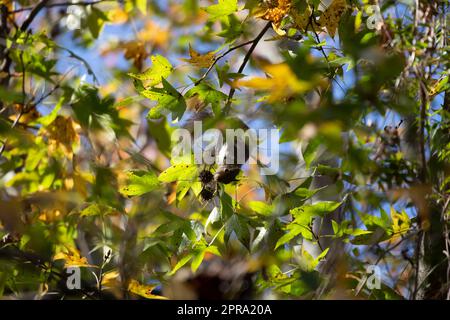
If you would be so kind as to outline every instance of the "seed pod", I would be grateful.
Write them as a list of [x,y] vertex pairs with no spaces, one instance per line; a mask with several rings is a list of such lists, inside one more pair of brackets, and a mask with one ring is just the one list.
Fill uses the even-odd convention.
[[240,166],[234,165],[221,165],[217,170],[214,175],[215,182],[216,181],[225,184],[232,183],[230,182],[236,181],[236,177],[240,172],[241,171]]
[[204,170],[199,173],[199,179],[201,183],[206,184],[207,184],[213,180],[214,178],[213,174],[208,170]]
[[216,190],[217,189],[213,188],[208,184],[209,185],[204,185],[200,193],[200,198],[201,196],[202,200],[207,201],[211,200],[214,197]]

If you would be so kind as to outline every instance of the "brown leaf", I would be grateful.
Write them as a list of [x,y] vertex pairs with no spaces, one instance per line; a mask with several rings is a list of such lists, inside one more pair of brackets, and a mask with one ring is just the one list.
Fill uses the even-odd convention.
[[182,60],[187,62],[194,66],[201,68],[208,68],[213,62],[215,58],[215,56],[214,52],[209,52],[203,55],[197,52],[189,45],[189,49],[190,59],[185,59],[183,58]]

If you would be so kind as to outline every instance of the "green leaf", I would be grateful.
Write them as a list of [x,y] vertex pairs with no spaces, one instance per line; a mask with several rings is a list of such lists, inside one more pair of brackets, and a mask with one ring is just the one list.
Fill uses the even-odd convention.
[[332,228],[335,235],[338,235],[339,229],[339,225],[335,220],[331,220],[332,222]]
[[7,90],[6,88],[0,87],[0,99],[4,102],[15,102],[17,103],[23,101],[23,97],[22,93],[18,92],[15,92],[11,90]]
[[201,182],[189,181],[178,181],[176,187],[176,198],[179,202],[180,201],[185,197],[187,193],[193,186],[195,184]]
[[162,119],[162,121],[148,121],[148,130],[150,134],[157,144],[160,151],[164,153],[169,158],[171,151],[171,137],[172,129],[166,120],[167,119]]
[[220,220],[220,218],[219,211],[217,207],[214,207],[210,214],[209,215],[205,223],[205,227],[204,225],[205,232],[207,232],[208,225],[211,224],[212,224]]
[[220,201],[220,218],[224,221],[229,218],[234,214],[233,203],[233,199],[224,191],[221,192]]
[[230,237],[233,232],[239,241],[249,250],[250,246],[250,233],[249,228],[248,221],[241,216],[235,213],[231,217],[227,222],[224,238],[225,242],[228,242]]
[[192,272],[194,272],[195,273],[201,264],[205,255],[206,252],[205,249],[199,249],[201,250],[196,250],[194,256],[192,260],[191,267]]
[[302,153],[306,166],[307,170],[308,169],[316,158],[317,153],[320,146],[323,142],[321,138],[315,138],[311,140],[303,151]]
[[279,238],[275,246],[275,250],[276,249],[280,246],[285,244],[290,241],[294,238],[299,235],[304,231],[306,227],[301,225],[295,224],[292,224],[288,225],[288,232],[283,235],[283,236]]
[[190,98],[195,96],[207,106],[210,104],[213,110],[216,115],[220,114],[220,104],[227,99],[227,95],[220,91],[216,90],[207,84],[202,82],[198,85],[192,88],[185,94],[185,98]]
[[140,96],[130,96],[132,97],[128,97],[119,101],[114,104],[114,108],[120,108],[128,106],[133,103],[138,102],[139,102],[144,99]]
[[355,237],[349,241],[354,245],[374,245],[374,244],[382,242],[390,238],[390,235],[383,229],[379,227],[372,231],[367,231],[354,236]]
[[194,249],[194,253],[191,265],[191,269],[194,273],[197,271],[201,264],[203,260],[206,253],[211,253],[218,256],[221,256],[220,252],[216,246],[207,246],[203,244]]
[[222,25],[222,31],[216,35],[225,38],[227,43],[231,43],[232,42],[241,36],[243,33],[242,25],[236,15],[228,15],[227,19],[222,19],[221,23]]
[[114,213],[117,211],[113,208],[109,206],[101,204],[96,203],[89,205],[87,208],[83,209],[80,213],[80,217],[93,216],[102,216]]
[[128,182],[126,186],[124,186],[120,189],[120,193],[126,196],[137,196],[153,191],[159,187],[159,183],[158,179],[154,173],[150,171],[135,170],[131,170],[127,172],[128,178]]
[[173,165],[161,173],[157,179],[161,182],[172,182],[181,180],[188,181],[194,181],[197,176],[197,166],[194,164],[183,163],[179,163]]
[[168,274],[169,276],[175,274],[178,270],[189,262],[194,256],[194,252],[190,252],[192,253],[189,253],[181,259],[178,262],[172,270]]
[[158,84],[162,82],[163,78],[167,78],[173,70],[173,68],[169,61],[164,57],[160,55],[155,55],[151,57],[152,66],[142,73],[140,74],[128,73],[129,76],[142,81],[146,81],[148,86],[153,86]]
[[39,118],[38,118],[37,122],[43,125],[43,126],[47,126],[51,124],[56,118],[65,100],[64,96],[62,96],[59,100],[58,102],[50,113],[46,115]]
[[314,216],[322,217],[329,213],[335,211],[343,202],[326,201],[322,201],[312,205],[305,205],[293,209],[289,212],[295,217],[296,220],[301,221],[309,221],[311,217],[316,217]]
[[266,216],[271,215],[274,210],[274,206],[261,201],[250,201],[248,204],[249,208],[254,211],[258,213]]
[[311,190],[307,188],[298,187],[300,188],[298,188],[293,191],[294,194],[305,199],[308,199],[315,195],[317,192],[327,187],[325,186],[323,187]]
[[147,90],[142,90],[138,92],[145,97],[152,100],[158,101],[157,106],[153,107],[150,111],[148,115],[148,119],[158,119],[167,113],[171,112],[174,120],[181,119],[186,109],[186,103],[183,96],[174,88],[163,78],[162,80],[163,88],[154,88]]
[[100,98],[99,92],[98,88],[84,84],[80,89],[75,92],[75,97],[71,98],[76,101],[72,103],[72,108],[76,118],[82,127],[93,131],[100,130],[120,136],[129,136],[128,127],[133,123],[127,119],[121,118],[117,109],[113,107],[114,103],[114,98],[110,96]]
[[291,240],[295,237],[299,235],[308,240],[313,240],[313,236],[310,226],[314,217],[322,217],[328,213],[332,212],[340,206],[341,202],[323,201],[325,202],[320,202],[313,205],[304,205],[290,210],[290,212],[295,219],[285,228],[289,231],[279,239],[276,244],[275,249]]
[[97,39],[102,29],[105,22],[106,21],[108,21],[108,17],[100,10],[92,6],[91,7],[91,12],[88,16],[87,18],[87,22],[88,28],[94,38]]
[[320,254],[319,255],[315,260],[318,262],[320,262],[327,254],[329,250],[329,248],[327,248]]
[[219,18],[227,16],[237,11],[238,11],[238,1],[236,0],[218,0],[217,4],[206,7],[204,9],[209,15],[209,19],[212,20],[216,20]]

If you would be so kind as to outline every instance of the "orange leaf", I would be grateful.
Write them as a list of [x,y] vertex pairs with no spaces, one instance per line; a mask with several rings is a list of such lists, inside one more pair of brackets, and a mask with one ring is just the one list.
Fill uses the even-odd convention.
[[165,297],[161,296],[152,294],[151,292],[155,289],[156,286],[148,285],[144,285],[135,280],[131,280],[128,287],[128,291],[148,299],[168,299]]
[[200,54],[197,52],[189,45],[189,49],[190,59],[185,59],[183,58],[182,60],[187,62],[194,66],[201,68],[208,68],[213,62],[215,58],[215,56],[214,52],[209,52],[205,54]]

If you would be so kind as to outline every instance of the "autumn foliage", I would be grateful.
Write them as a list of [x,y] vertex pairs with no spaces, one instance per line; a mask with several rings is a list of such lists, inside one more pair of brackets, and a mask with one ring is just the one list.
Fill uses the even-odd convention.
[[[139,299],[341,299],[449,299],[449,233],[450,171],[449,1],[268,0],[86,1],[73,3],[54,0],[0,0],[0,297],[7,299]],[[280,169],[273,175],[261,175],[264,157],[236,166],[194,164],[191,156],[177,157],[172,154],[177,142],[173,138],[178,128],[193,133],[193,121],[201,121],[204,130],[265,128],[279,131]],[[81,285],[75,289],[68,284],[77,269]]]

